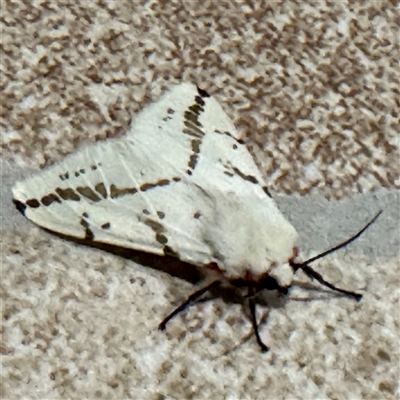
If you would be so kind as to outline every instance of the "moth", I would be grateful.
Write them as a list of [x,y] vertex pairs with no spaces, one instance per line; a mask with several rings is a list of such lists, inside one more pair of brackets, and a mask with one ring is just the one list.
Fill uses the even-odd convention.
[[307,276],[332,289],[359,301],[363,295],[335,287],[309,266],[310,263],[346,245],[357,238],[376,220],[380,213],[352,238],[325,252],[304,262],[297,261],[296,231],[276,206],[257,166],[231,121],[216,100],[205,91],[192,84],[185,83],[179,85],[137,115],[130,129],[124,137],[96,143],[68,156],[61,162],[15,185],[13,189],[14,202],[19,210],[34,223],[48,230],[67,236],[160,255],[172,255],[205,270],[208,278],[205,285],[190,296],[160,323],[159,329],[164,330],[169,320],[211,289],[222,286],[244,289],[256,339],[262,351],[269,350],[259,336],[254,296],[263,289],[288,294],[290,286],[282,286],[270,273],[277,266],[288,262],[294,273],[301,269]]

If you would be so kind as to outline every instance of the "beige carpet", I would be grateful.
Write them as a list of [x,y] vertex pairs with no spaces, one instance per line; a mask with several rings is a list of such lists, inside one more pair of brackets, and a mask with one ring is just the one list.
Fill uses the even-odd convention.
[[[1,5],[1,60],[2,244],[1,283],[2,317],[1,399],[167,399],[399,399],[399,187],[399,10],[397,2],[329,3],[275,2],[175,2],[84,1],[76,2],[34,1],[30,5],[4,0]],[[285,195],[278,203],[298,230],[304,259],[353,233],[379,209],[385,210],[383,216],[357,243],[315,265],[327,279],[339,286],[365,293],[360,304],[308,284],[293,292],[290,300],[273,301],[266,323],[259,330],[271,351],[262,355],[251,333],[251,326],[240,304],[218,297],[213,301],[201,302],[169,323],[165,334],[155,329],[160,320],[195,289],[191,283],[158,270],[165,269],[162,260],[141,262],[68,242],[35,228],[12,208],[10,189],[16,178],[55,162],[85,144],[124,134],[133,116],[171,86],[182,81],[194,82],[215,96],[234,121],[256,159],[274,196]],[[296,283],[308,281],[299,273]],[[267,307],[260,307],[260,316],[267,314]]]

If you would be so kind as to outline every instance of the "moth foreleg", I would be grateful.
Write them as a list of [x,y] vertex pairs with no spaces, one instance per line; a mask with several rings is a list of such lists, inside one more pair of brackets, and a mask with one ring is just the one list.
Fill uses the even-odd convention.
[[217,280],[215,281],[214,281],[210,284],[200,289],[192,294],[178,307],[172,312],[159,324],[158,329],[161,330],[165,330],[166,324],[175,316],[184,310],[189,306],[196,300],[208,291],[220,285],[221,281]]
[[269,347],[265,345],[261,339],[260,334],[259,336],[258,326],[256,318],[256,304],[253,299],[252,297],[248,298],[248,303],[251,315],[252,324],[256,339],[258,343],[261,348],[261,351],[265,353],[265,352],[269,351]]

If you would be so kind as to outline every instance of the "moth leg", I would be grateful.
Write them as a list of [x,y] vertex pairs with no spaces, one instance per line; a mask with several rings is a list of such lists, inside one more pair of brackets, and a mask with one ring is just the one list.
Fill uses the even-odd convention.
[[357,293],[341,289],[335,286],[324,280],[324,279],[321,274],[320,274],[307,265],[298,264],[294,264],[295,266],[295,270],[300,269],[302,269],[309,278],[313,279],[313,278],[323,285],[324,285],[331,289],[344,294],[351,297],[355,298],[357,301],[361,301],[362,295]]
[[181,312],[185,309],[193,302],[208,291],[220,285],[221,281],[217,280],[215,281],[214,281],[210,284],[200,289],[189,296],[185,302],[184,302],[172,312],[159,324],[158,329],[161,330],[165,330],[166,324],[175,316]]
[[269,349],[262,341],[259,334],[257,322],[256,317],[256,304],[253,299],[254,298],[248,298],[248,303],[251,315],[252,323],[254,332],[258,343],[261,348],[261,351],[264,353],[268,351],[269,351]]

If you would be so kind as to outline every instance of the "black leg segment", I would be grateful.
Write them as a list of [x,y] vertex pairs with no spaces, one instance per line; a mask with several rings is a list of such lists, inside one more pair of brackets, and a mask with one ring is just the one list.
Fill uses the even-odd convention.
[[261,351],[264,353],[269,351],[269,349],[262,341],[259,334],[257,322],[256,317],[256,304],[252,298],[248,298],[248,303],[251,315],[252,323],[254,332],[258,343],[261,348]]
[[189,296],[185,302],[184,302],[172,312],[159,324],[158,329],[161,330],[165,330],[166,324],[175,316],[184,310],[193,302],[204,294],[208,291],[220,285],[222,283],[221,282],[217,280],[215,281],[214,281],[210,284],[200,289]]

